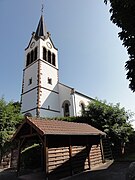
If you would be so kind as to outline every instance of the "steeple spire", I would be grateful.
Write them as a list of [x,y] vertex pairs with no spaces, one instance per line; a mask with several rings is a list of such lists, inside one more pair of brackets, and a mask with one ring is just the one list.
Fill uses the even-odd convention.
[[36,38],[40,38],[40,37],[44,38],[47,37],[47,32],[46,27],[44,22],[44,18],[42,14],[41,17],[36,31],[35,36]]

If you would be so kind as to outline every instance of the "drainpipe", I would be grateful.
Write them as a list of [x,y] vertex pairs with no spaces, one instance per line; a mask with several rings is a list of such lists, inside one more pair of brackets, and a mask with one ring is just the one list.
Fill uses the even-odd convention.
[[77,116],[76,109],[75,97],[75,93],[74,88],[71,90],[72,99],[73,105],[73,113],[75,117]]

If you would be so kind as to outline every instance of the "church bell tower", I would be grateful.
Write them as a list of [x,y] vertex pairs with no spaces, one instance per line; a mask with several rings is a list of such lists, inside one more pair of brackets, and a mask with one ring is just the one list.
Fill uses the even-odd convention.
[[43,15],[41,15],[36,32],[32,32],[32,36],[27,48],[25,50],[25,60],[23,72],[22,92],[21,97],[21,112],[25,115],[29,116],[46,117],[56,117],[60,116],[59,97],[58,76],[58,51],[55,47],[51,39],[49,32],[47,32],[45,24]]

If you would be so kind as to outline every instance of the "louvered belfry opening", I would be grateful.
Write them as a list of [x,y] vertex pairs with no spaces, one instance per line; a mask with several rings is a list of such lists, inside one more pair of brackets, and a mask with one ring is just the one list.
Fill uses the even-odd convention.
[[18,176],[21,169],[20,164],[21,154],[21,150],[26,141],[28,143],[35,140],[40,142],[42,151],[41,157],[42,167],[43,172],[46,179],[54,180],[59,179],[79,173],[84,171],[89,170],[96,165],[101,164],[105,162],[102,142],[102,138],[106,134],[91,126],[86,124],[69,122],[54,120],[49,120],[26,117],[25,121],[21,125],[17,130],[13,137],[13,141],[19,141],[18,150],[18,157],[17,170]]

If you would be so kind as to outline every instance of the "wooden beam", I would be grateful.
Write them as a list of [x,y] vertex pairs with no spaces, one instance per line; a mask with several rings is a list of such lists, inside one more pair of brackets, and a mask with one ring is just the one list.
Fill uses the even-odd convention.
[[44,141],[43,148],[43,152],[44,164],[45,178],[45,180],[49,179],[48,178],[48,141],[47,143],[48,139],[47,136],[44,136]]
[[102,136],[100,136],[100,146],[102,158],[102,163],[104,163],[105,162],[104,153],[103,147]]
[[37,136],[39,135],[36,133],[32,133],[34,134],[29,134],[20,136],[21,140],[23,138],[27,138]]
[[43,146],[44,142],[44,141],[42,137],[38,134],[37,135],[39,138]]
[[23,139],[20,139],[20,149],[22,147],[25,140],[25,136]]

